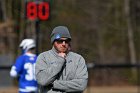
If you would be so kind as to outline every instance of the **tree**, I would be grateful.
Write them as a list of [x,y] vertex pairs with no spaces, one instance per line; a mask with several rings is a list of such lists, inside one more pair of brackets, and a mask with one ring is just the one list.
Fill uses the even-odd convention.
[[[134,39],[133,35],[133,31],[134,32],[132,28],[132,25],[130,13],[130,0],[125,0],[125,4],[124,2],[125,5],[124,6],[126,19],[127,25],[128,39],[128,43],[130,56],[130,60],[131,64],[136,64],[136,58],[135,47],[133,37]],[[132,73],[134,77],[135,79],[136,77],[136,69],[132,69]]]

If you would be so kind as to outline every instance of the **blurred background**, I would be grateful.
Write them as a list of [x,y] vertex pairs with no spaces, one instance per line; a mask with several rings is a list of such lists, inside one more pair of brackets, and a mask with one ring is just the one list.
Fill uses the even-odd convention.
[[[24,38],[34,38],[38,43],[38,53],[51,49],[52,46],[50,42],[50,34],[52,30],[55,26],[62,25],[68,26],[69,29],[72,36],[72,50],[82,55],[85,59],[88,67],[89,75],[89,80],[87,90],[86,88],[85,93],[140,93],[140,70],[139,72],[140,64],[140,4],[140,0],[48,0],[0,0],[0,93],[17,93],[17,80],[10,77],[9,72],[12,64],[14,63],[17,56],[20,55],[19,44]],[[38,1],[48,1],[50,4],[50,12],[49,19],[44,21],[32,20],[28,20],[26,16],[26,4],[31,1],[35,2]]]

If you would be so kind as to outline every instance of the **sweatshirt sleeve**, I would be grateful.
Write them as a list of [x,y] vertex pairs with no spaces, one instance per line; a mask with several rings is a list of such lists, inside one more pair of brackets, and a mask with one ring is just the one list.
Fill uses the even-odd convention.
[[52,83],[54,83],[52,82],[56,79],[57,75],[60,71],[64,63],[64,59],[62,58],[57,59],[57,61],[53,60],[55,61],[50,62],[49,60],[50,59],[45,56],[48,54],[43,54],[43,53],[39,55],[36,62],[35,71],[36,78],[38,83],[43,86],[46,86]]
[[74,79],[66,81],[62,80],[55,80],[53,84],[54,89],[63,90],[61,91],[70,92],[80,92],[84,91],[87,85],[88,79],[88,74],[87,69],[84,58],[82,56],[79,61],[79,63],[76,71],[76,75]]

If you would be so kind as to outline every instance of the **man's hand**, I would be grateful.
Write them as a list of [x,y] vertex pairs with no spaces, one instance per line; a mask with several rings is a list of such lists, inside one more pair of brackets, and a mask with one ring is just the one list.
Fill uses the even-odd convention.
[[64,58],[66,57],[66,53],[58,53],[58,55]]

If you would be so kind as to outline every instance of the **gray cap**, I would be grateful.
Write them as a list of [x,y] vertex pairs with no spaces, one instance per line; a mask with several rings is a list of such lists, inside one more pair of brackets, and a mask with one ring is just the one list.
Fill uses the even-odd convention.
[[67,38],[71,39],[71,36],[67,27],[63,26],[58,26],[54,28],[51,34],[51,43],[52,43],[57,39],[63,38]]

